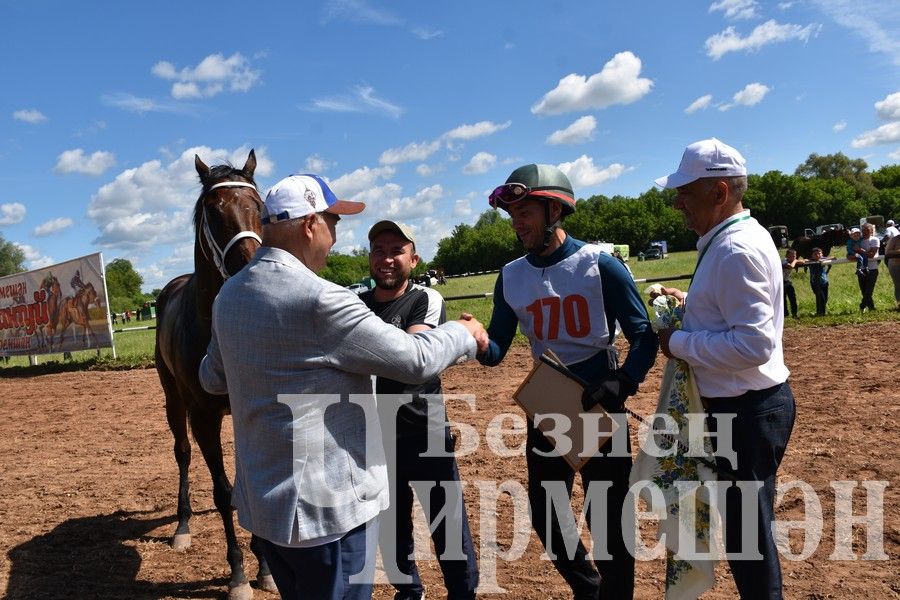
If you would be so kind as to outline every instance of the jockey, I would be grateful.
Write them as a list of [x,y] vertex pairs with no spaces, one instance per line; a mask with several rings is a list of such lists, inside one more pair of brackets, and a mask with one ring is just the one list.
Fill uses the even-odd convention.
[[70,285],[76,293],[80,291],[85,287],[82,281],[81,277],[80,270],[76,270],[76,272],[70,282]]

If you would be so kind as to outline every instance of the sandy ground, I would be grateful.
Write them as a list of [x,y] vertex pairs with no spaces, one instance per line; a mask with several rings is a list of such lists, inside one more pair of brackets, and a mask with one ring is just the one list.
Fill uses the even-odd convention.
[[[86,372],[0,380],[0,456],[3,465],[0,489],[0,591],[8,598],[220,598],[225,592],[227,573],[221,524],[212,504],[210,479],[198,451],[191,467],[194,545],[182,553],[167,545],[173,532],[177,470],[171,452],[172,440],[165,423],[163,394],[154,370],[125,372]],[[864,598],[872,600],[900,597],[900,465],[895,456],[900,406],[897,379],[897,345],[887,343],[887,324],[790,330],[784,338],[798,408],[796,427],[778,477],[782,483],[800,480],[812,487],[821,503],[824,526],[820,543],[805,561],[782,560],[786,598]],[[521,413],[509,397],[531,366],[524,347],[511,352],[502,366],[491,370],[475,365],[456,367],[444,374],[446,392],[475,393],[478,410],[474,413],[455,403],[450,406],[451,418],[474,426],[483,440],[477,451],[458,459],[465,482],[514,480],[525,484],[524,456],[500,458],[483,442],[487,425],[499,413]],[[886,560],[829,560],[835,549],[834,491],[829,482],[841,480],[860,482],[852,497],[855,514],[865,512],[866,496],[861,482],[885,481],[883,532],[867,547],[867,527],[856,526],[846,544],[857,557],[883,549]],[[569,597],[568,588],[546,559],[534,534],[520,559],[496,562],[496,582],[508,593],[489,597],[546,600]],[[506,548],[516,530],[530,534],[528,522],[513,523],[512,503],[505,497],[495,506],[483,506],[476,485],[466,486],[466,502],[478,546],[481,536],[480,512],[487,510],[497,514],[497,540]],[[656,560],[637,563],[636,598],[662,598],[664,562]],[[656,404],[661,368],[658,364],[630,406],[643,413],[651,413]],[[786,496],[777,511],[780,521],[804,520],[804,501],[797,489]],[[702,598],[732,598],[737,596],[725,564],[718,565],[716,586]],[[444,597],[440,574],[435,561],[421,561],[420,567],[432,598]],[[230,420],[223,431],[230,466],[232,452]],[[391,598],[390,586],[377,585],[375,598]],[[790,535],[795,553],[801,549],[803,537],[796,532]],[[249,576],[257,571],[252,555],[245,551]],[[645,542],[651,543],[652,526],[642,526]],[[241,541],[246,550],[250,535],[241,531]],[[256,598],[275,598],[273,594],[257,591]]]

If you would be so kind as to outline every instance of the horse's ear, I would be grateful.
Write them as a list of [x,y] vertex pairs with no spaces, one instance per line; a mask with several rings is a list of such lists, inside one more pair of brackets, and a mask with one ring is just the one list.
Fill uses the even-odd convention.
[[242,170],[248,177],[252,179],[257,165],[254,149],[251,149],[247,160]]
[[209,167],[200,159],[199,155],[195,154],[195,167],[200,178],[203,182],[209,175]]

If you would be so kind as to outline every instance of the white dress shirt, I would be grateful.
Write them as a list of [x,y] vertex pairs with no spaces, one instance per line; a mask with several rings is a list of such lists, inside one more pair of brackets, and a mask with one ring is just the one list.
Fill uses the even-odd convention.
[[781,259],[769,233],[752,217],[734,223],[715,236],[720,227],[730,220],[750,215],[747,210],[718,224],[698,240],[697,248],[701,253],[709,243],[709,247],[701,258],[689,289],[682,329],[672,334],[669,344],[671,354],[684,360],[693,368],[701,395],[705,397],[736,397],[748,391],[764,389],[786,381],[789,373],[784,363],[782,339],[784,316],[782,266]]

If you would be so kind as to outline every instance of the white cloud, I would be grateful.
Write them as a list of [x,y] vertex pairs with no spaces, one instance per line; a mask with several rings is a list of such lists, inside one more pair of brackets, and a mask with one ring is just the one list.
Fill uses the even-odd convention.
[[326,0],[320,12],[319,22],[323,25],[336,20],[343,20],[358,24],[397,27],[403,27],[418,39],[426,41],[442,36],[443,31],[419,25],[409,25],[405,20],[382,8],[375,7],[365,0]]
[[97,151],[86,157],[84,149],[78,148],[77,149],[67,150],[61,153],[58,157],[55,171],[62,174],[79,173],[94,176],[98,176],[102,174],[111,167],[115,165],[115,157],[112,153],[104,151]]
[[418,38],[427,41],[435,38],[443,36],[443,31],[439,30],[434,30],[419,26],[414,26],[409,30]]
[[179,70],[171,63],[164,61],[157,62],[150,71],[159,78],[174,80],[171,90],[172,97],[179,100],[193,98],[212,97],[228,89],[233,92],[246,92],[260,80],[260,71],[253,69],[248,59],[238,52],[227,58],[218,53],[207,56],[195,67],[186,67]]
[[574,111],[603,108],[617,104],[628,104],[636,101],[648,93],[653,84],[652,80],[639,77],[642,66],[641,60],[631,52],[627,51],[617,54],[605,64],[600,72],[589,76],[570,74],[560,80],[556,88],[546,93],[541,100],[530,109],[533,114],[557,114]]
[[345,112],[384,115],[397,120],[404,112],[403,108],[388,101],[376,97],[374,88],[367,86],[356,86],[351,94],[313,99],[311,105],[302,108],[314,111]]
[[390,165],[408,162],[425,160],[440,148],[441,144],[439,140],[429,142],[411,143],[401,148],[395,148],[386,150],[380,155],[379,162],[384,165]]
[[847,124],[845,120],[840,120],[834,124],[832,128],[835,133],[841,132],[845,129]]
[[356,201],[360,201],[367,204],[367,212],[374,214],[379,211],[375,207],[385,204],[391,199],[400,197],[402,193],[402,187],[395,183],[389,182],[381,186],[375,186],[366,188],[351,196],[344,196]]
[[56,260],[51,257],[42,254],[41,251],[29,245],[16,242],[12,242],[21,249],[25,257],[26,266],[28,270],[33,270],[49,266],[57,262]]
[[888,154],[888,157],[894,160],[900,160],[900,148],[898,148],[898,149]]
[[699,110],[702,110],[708,108],[711,102],[712,98],[712,94],[707,94],[698,98],[689,105],[684,111],[686,114],[691,114]]
[[789,2],[779,2],[777,6],[780,10],[785,11],[791,8],[795,5],[795,2],[791,1]]
[[895,1],[871,0],[812,0],[814,4],[831,17],[838,24],[851,30],[864,39],[868,44],[870,51],[887,54],[895,65],[900,65],[900,36],[897,32],[900,28],[900,14]]
[[317,154],[306,157],[305,164],[306,170],[315,174],[320,174],[325,172],[334,164],[322,158]]
[[41,123],[47,121],[47,117],[42,113],[35,109],[21,109],[13,112],[13,119],[33,124]]
[[357,23],[380,25],[401,25],[402,21],[391,13],[383,9],[373,7],[363,0],[327,0],[321,9],[320,20],[324,25],[333,20],[342,19]]
[[188,113],[193,110],[191,106],[181,103],[165,102],[150,98],[139,97],[128,93],[116,93],[114,94],[105,94],[100,98],[105,105],[140,114],[151,112],[180,113]]
[[761,102],[770,90],[772,89],[765,85],[760,83],[750,83],[741,90],[734,94],[732,103],[724,104],[718,107],[720,111],[725,111],[736,106],[753,106]]
[[[194,163],[195,153],[209,166],[228,163],[242,167],[251,148],[244,146],[229,150],[199,146],[186,149],[174,160],[165,165],[159,160],[152,160],[122,172],[112,181],[102,186],[92,195],[87,212],[98,228],[99,236],[92,241],[100,247],[134,251],[169,243],[189,243],[193,236],[191,215],[199,194],[199,182]],[[274,163],[267,157],[265,148],[257,147],[256,152],[257,164],[256,177],[272,175]]]
[[494,155],[483,151],[474,155],[462,169],[462,173],[469,175],[481,174],[486,172],[496,164],[498,158]]
[[891,121],[900,120],[900,92],[896,92],[889,95],[882,100],[875,103],[875,108],[878,115],[882,120]]
[[346,198],[355,198],[360,194],[375,187],[378,181],[390,179],[395,173],[395,168],[390,166],[371,168],[365,166],[345,174],[329,182],[330,186],[337,195]]
[[451,140],[470,140],[490,135],[507,128],[511,125],[511,120],[504,123],[494,123],[490,121],[481,121],[474,124],[468,125],[462,125],[445,133],[442,137]]
[[566,174],[576,191],[582,188],[595,186],[616,178],[626,171],[626,167],[618,163],[614,163],[605,168],[601,168],[594,165],[593,158],[583,155],[574,161],[559,164],[558,167],[562,172]]
[[579,118],[567,127],[563,129],[555,131],[546,139],[546,143],[553,145],[582,143],[592,140],[597,124],[595,117],[590,115]]
[[422,163],[416,167],[416,173],[423,177],[427,177],[435,173],[436,169],[428,164]]
[[755,27],[747,37],[743,38],[735,31],[734,27],[728,27],[723,31],[708,38],[705,43],[707,55],[716,60],[729,52],[746,51],[756,51],[768,44],[796,39],[805,42],[811,37],[817,34],[821,26],[816,24],[811,24],[804,27],[793,24],[779,24],[773,19]]
[[452,232],[452,225],[446,219],[442,219],[430,216],[422,218],[420,224],[412,226],[417,241],[416,248],[418,253],[424,260],[429,261],[433,260],[437,247],[438,242],[442,239],[450,236]]
[[854,148],[861,148],[884,144],[900,142],[900,120],[880,126],[876,129],[867,131],[861,134],[852,140],[851,145]]
[[757,16],[758,3],[754,0],[720,0],[713,3],[709,8],[709,12],[721,11],[727,19],[751,19]]
[[26,213],[26,207],[20,203],[8,203],[0,205],[0,226],[5,225],[12,225],[20,223],[24,220]]
[[33,231],[33,235],[37,237],[47,236],[69,228],[74,224],[73,220],[71,218],[61,217],[47,221],[36,227]]
[[412,196],[398,197],[394,196],[388,199],[386,203],[382,203],[378,214],[383,214],[390,218],[407,220],[430,215],[434,212],[434,202],[443,197],[443,188],[439,183],[422,189]]
[[471,216],[473,212],[471,205],[471,201],[468,199],[458,199],[455,203],[453,212],[453,216],[459,218],[465,219]]

